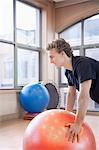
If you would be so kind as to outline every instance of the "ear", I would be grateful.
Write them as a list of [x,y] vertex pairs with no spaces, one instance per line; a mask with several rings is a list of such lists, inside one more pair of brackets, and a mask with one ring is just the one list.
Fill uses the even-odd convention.
[[65,52],[63,51],[62,50],[61,55],[64,56]]

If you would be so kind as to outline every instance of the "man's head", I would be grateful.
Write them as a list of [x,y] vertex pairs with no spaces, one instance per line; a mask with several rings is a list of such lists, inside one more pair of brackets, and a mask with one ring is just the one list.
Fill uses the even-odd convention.
[[51,42],[53,43],[48,44],[47,50],[49,50],[49,51],[54,48],[55,48],[58,53],[62,53],[60,52],[64,51],[68,57],[71,57],[73,54],[72,50],[69,44],[70,43],[67,43],[64,39],[60,38],[54,41]]
[[70,43],[67,43],[64,39],[60,38],[60,39],[55,40],[57,41],[52,41],[52,43],[48,44],[47,50],[49,51],[50,55],[50,57],[51,63],[55,64],[58,68],[59,67],[66,65],[66,60],[72,57],[73,53],[71,48],[69,44]]

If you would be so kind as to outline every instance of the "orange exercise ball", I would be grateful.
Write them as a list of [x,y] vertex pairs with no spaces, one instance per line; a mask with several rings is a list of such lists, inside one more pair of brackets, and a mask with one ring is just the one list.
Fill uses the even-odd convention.
[[53,110],[48,110],[44,112],[43,112],[34,118],[29,124],[25,132],[24,138],[23,141],[23,150],[96,150],[96,144],[94,136],[92,131],[90,127],[85,123],[83,123],[82,128],[82,130],[80,136],[80,142],[73,142],[75,143],[68,142],[65,136],[66,132],[66,126],[65,128],[66,123],[73,123],[75,118],[75,116],[74,114],[70,112],[66,112],[65,110],[51,109]]

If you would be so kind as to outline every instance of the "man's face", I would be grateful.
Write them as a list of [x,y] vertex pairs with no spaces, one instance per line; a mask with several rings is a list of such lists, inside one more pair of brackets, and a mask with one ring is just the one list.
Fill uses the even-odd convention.
[[50,62],[54,64],[56,65],[54,66],[61,67],[63,66],[64,57],[63,56],[63,52],[59,53],[55,50],[55,48],[51,49],[49,52]]

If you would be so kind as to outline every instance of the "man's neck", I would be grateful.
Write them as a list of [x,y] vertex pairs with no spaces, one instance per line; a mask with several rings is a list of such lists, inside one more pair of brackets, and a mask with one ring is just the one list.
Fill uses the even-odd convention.
[[66,58],[66,61],[64,65],[65,68],[72,71],[72,57],[68,58],[70,57]]

